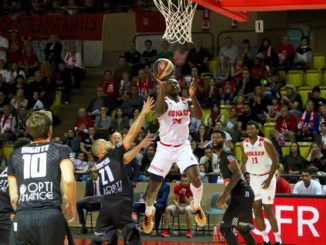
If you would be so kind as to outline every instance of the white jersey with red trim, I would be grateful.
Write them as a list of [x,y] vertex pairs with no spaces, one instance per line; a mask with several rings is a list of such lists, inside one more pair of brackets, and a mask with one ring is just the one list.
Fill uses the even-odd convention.
[[160,125],[159,130],[160,141],[164,144],[171,145],[180,145],[184,144],[187,140],[189,136],[190,113],[189,106],[187,99],[179,97],[179,102],[176,102],[166,96],[164,100],[167,104],[168,107],[166,112],[159,117],[158,116],[158,120]]
[[252,174],[262,175],[270,172],[272,161],[267,152],[264,145],[265,139],[264,137],[261,137],[259,135],[257,140],[253,145],[250,141],[249,138],[244,139],[243,144],[244,153],[247,157],[248,159],[246,165],[246,171]]

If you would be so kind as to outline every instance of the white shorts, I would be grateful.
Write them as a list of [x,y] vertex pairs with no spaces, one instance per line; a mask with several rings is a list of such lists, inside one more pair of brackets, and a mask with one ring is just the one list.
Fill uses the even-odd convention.
[[265,204],[273,204],[274,202],[276,187],[276,179],[275,174],[271,181],[270,185],[267,189],[263,189],[262,186],[263,181],[267,179],[268,175],[268,174],[260,176],[250,174],[250,185],[252,188],[254,192],[255,196],[255,201],[258,200],[262,200],[262,203]]
[[185,169],[193,165],[198,165],[198,161],[194,155],[189,141],[187,140],[185,144],[177,147],[169,146],[165,146],[158,142],[156,152],[151,164],[148,169],[148,172],[152,173],[159,176],[165,177],[169,172],[173,164],[176,163],[182,174]]

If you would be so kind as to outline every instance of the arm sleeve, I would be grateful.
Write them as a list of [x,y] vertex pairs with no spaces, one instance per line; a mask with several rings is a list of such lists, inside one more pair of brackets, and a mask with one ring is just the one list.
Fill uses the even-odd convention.
[[70,147],[66,146],[67,145],[62,145],[62,148],[60,150],[60,158],[59,160],[61,161],[65,159],[69,159],[73,161],[74,159],[74,155]]

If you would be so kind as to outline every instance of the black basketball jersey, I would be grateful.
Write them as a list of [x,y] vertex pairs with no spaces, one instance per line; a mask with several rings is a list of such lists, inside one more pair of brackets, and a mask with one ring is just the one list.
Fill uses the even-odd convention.
[[61,204],[62,200],[60,188],[61,177],[60,162],[67,158],[72,159],[72,154],[71,149],[67,146],[48,142],[38,143],[33,142],[15,150],[10,156],[8,168],[8,175],[16,177],[18,192],[17,211],[41,208],[61,208]]
[[119,144],[112,150],[107,153],[103,159],[96,164],[96,168],[98,171],[103,187],[103,192],[104,196],[108,197],[123,196],[128,196],[129,186],[129,180],[127,171],[125,166],[123,162],[123,155],[127,152],[122,144]]
[[[224,150],[223,149],[219,156],[219,165],[220,171],[222,175],[224,182],[225,185],[228,185],[231,179],[232,175],[232,173],[229,168],[232,164],[238,164],[236,159],[234,155],[231,153]],[[247,185],[243,176],[242,175],[240,179],[238,182],[231,192],[230,194],[232,195],[236,195],[237,191],[241,191],[242,193],[243,188]]]
[[11,205],[9,193],[9,188],[7,178],[7,168],[1,173],[0,174],[0,214],[3,213],[14,212],[14,211]]

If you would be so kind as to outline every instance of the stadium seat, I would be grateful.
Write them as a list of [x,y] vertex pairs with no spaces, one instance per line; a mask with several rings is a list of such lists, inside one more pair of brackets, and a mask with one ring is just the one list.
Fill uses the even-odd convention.
[[307,87],[300,87],[298,92],[300,95],[302,99],[303,104],[304,106],[307,102],[309,97],[309,93],[311,92],[311,88]]
[[202,111],[202,121],[204,124],[207,117],[211,112],[211,109],[207,108],[203,108]]
[[202,77],[202,78],[204,81],[204,87],[205,91],[208,91],[209,89],[209,85],[211,78],[212,77]]
[[61,105],[62,93],[61,91],[55,91],[55,98],[53,103],[50,108],[50,109],[55,115],[60,108],[62,104]]
[[274,122],[266,122],[263,126],[263,132],[264,136],[270,139],[270,131],[275,128],[276,123]]
[[155,110],[151,110],[150,112],[146,114],[146,122],[149,123],[153,120],[153,115],[155,112]]
[[283,97],[286,93],[285,87],[281,87],[283,88],[280,88],[280,92]]
[[282,148],[283,157],[284,156],[285,156],[289,154],[290,152],[290,148],[291,142],[285,142],[285,144]]
[[235,151],[236,159],[239,161],[243,160],[242,159],[241,144],[242,144],[241,142],[237,142],[235,145]]
[[202,79],[203,78],[208,77],[212,78],[213,77],[213,73],[209,72],[204,72],[202,73],[201,74]]
[[321,85],[322,81],[322,75],[320,71],[316,70],[307,70],[305,74],[304,75],[304,85],[309,87],[312,88],[316,86],[317,86]]
[[299,148],[300,146],[300,151],[303,158],[307,159],[307,158],[309,154],[310,148],[312,143],[310,142],[298,142]]
[[5,160],[6,158],[6,162],[8,160],[10,155],[13,150],[13,145],[9,144],[8,145],[4,145],[2,148],[2,155]]
[[114,110],[111,112],[111,116],[112,120],[114,119],[116,114],[116,110]]
[[285,81],[286,79],[286,74],[285,70],[278,70],[278,71],[281,81]]
[[208,62],[208,66],[209,72],[213,73],[214,75],[218,62],[219,61],[215,58],[216,59],[213,59],[209,61]]
[[326,88],[321,88],[320,98],[321,97],[322,98],[326,98]]
[[323,73],[322,78],[322,85],[326,86],[326,69]]
[[325,55],[320,54],[316,54],[314,55],[313,56],[313,65],[314,69],[321,70],[326,68],[325,57]]
[[225,123],[229,118],[229,112],[232,107],[232,105],[220,105],[220,114],[223,115],[224,121]]
[[286,83],[292,84],[293,86],[298,87],[302,86],[303,84],[303,71],[299,70],[289,70],[286,76]]
[[[221,193],[220,192],[216,192],[212,194],[211,204],[209,208],[206,212],[208,228],[208,231],[210,231],[210,215],[217,215],[222,216],[224,214],[225,210],[216,206],[217,199],[220,197]],[[214,223],[216,223],[215,221]]]

